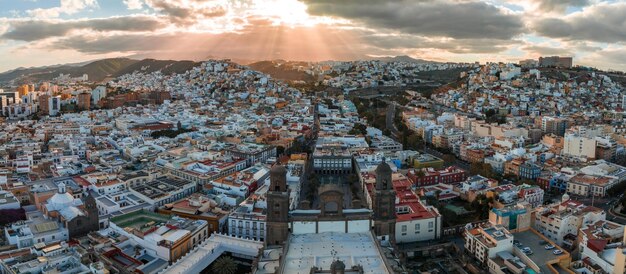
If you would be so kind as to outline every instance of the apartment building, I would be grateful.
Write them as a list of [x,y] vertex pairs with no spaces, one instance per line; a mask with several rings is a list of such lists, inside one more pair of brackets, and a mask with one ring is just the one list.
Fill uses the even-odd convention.
[[464,242],[465,251],[482,263],[486,265],[489,258],[495,258],[498,252],[507,251],[511,252],[513,249],[513,236],[507,229],[500,225],[487,224],[483,226],[471,229],[465,231],[464,236]]

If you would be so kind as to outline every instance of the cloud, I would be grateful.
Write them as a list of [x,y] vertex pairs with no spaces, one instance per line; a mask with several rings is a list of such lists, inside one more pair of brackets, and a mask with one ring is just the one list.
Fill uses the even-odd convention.
[[532,0],[537,4],[537,8],[542,11],[550,12],[554,11],[561,12],[565,12],[568,7],[582,7],[586,6],[590,4],[590,0]]
[[38,9],[28,10],[27,13],[31,16],[37,18],[54,18],[58,17],[62,14],[66,14],[71,15],[76,13],[87,8],[93,8],[98,6],[97,0],[60,0],[60,6],[46,9]]
[[51,41],[45,45],[43,49],[50,50],[61,50],[72,49],[82,53],[92,55],[115,52],[130,54],[140,53],[149,56],[159,56],[159,58],[186,59],[202,59],[209,55],[242,59],[262,60],[282,58],[292,60],[310,60],[317,61],[333,59],[338,60],[365,58],[365,52],[374,54],[381,53],[374,48],[370,50],[370,46],[359,42],[358,37],[348,30],[339,30],[331,27],[319,26],[314,28],[306,27],[300,27],[294,28],[281,26],[263,25],[253,25],[243,31],[236,33],[218,33],[220,34],[183,32],[159,34],[135,34],[131,33],[115,35],[87,35],[75,36]]
[[534,45],[533,46],[532,44],[521,47],[522,50],[527,51],[537,56],[555,56],[553,55],[562,56],[573,56],[574,52],[567,48],[559,47],[552,47],[548,46]]
[[130,10],[137,10],[142,9],[143,5],[143,4],[142,0],[124,0],[123,2],[127,7]]
[[227,12],[227,8],[212,1],[197,1],[175,0],[146,0],[146,5],[161,13],[166,16],[168,16],[173,23],[180,25],[190,25],[195,23],[200,20],[205,19],[224,16]]
[[617,70],[626,71],[626,50],[622,47],[614,47],[595,52],[595,53],[580,59],[578,63],[589,66],[599,67],[605,69],[612,69]]
[[483,2],[449,1],[435,1],[399,0],[395,1],[357,0],[345,0],[341,1],[329,0],[303,0],[308,7],[308,12],[313,15],[326,16],[334,16],[352,20],[356,22],[365,23],[368,27],[392,29],[406,33],[429,36],[452,37],[459,39],[469,39],[473,38],[488,39],[510,39],[524,32],[524,25],[519,15],[507,13],[496,7]]
[[504,51],[519,42],[515,40],[485,39],[465,39],[443,38],[432,38],[407,34],[382,34],[371,31],[362,36],[363,40],[370,45],[383,49],[401,50],[422,49],[433,49],[458,54],[474,53],[478,54],[483,53],[496,53]]
[[533,25],[533,29],[539,34],[547,37],[558,38],[568,40],[582,40],[611,43],[622,42],[626,42],[626,15],[626,3],[620,3],[600,4],[586,8],[581,12],[574,13],[562,18],[548,18],[540,20]]
[[30,42],[53,37],[60,37],[65,36],[76,30],[89,30],[105,32],[112,31],[130,31],[134,32],[143,31],[154,31],[166,25],[157,17],[145,15],[135,15],[137,16],[114,17],[104,18],[73,20],[9,20],[7,24],[9,29],[1,35],[0,38],[4,39],[15,40]]

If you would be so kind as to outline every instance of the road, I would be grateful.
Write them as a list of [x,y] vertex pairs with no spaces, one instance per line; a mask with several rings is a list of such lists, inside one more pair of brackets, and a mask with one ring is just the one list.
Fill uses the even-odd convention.
[[392,136],[389,137],[393,138],[395,141],[399,141],[400,133],[396,127],[394,123],[395,116],[397,103],[395,101],[391,102],[387,101],[388,105],[386,115],[386,128],[390,130]]
[[615,214],[614,210],[614,206],[620,201],[621,195],[617,197],[586,197],[569,194],[571,199],[579,201],[587,205],[593,206],[604,210],[607,214],[606,219],[620,224],[626,225],[626,217],[620,216],[622,215]]

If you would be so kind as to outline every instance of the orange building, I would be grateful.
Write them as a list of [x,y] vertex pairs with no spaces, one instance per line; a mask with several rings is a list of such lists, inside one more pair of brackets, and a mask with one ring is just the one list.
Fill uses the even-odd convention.
[[21,86],[17,88],[17,90],[19,94],[20,98],[21,97],[28,94],[29,90],[29,86],[27,85],[21,85]]

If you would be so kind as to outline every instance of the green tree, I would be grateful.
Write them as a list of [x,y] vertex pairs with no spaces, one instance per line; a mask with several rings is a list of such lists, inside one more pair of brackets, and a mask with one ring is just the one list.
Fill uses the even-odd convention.
[[356,123],[353,127],[348,133],[352,135],[366,135],[367,133],[367,126],[363,124],[359,123]]
[[470,166],[470,174],[473,175],[480,175],[487,178],[497,178],[498,176],[493,170],[493,169],[490,164],[484,163],[472,163]]
[[235,274],[237,270],[237,265],[235,261],[229,256],[225,256],[218,258],[213,264],[212,268],[213,273],[218,274]]
[[441,159],[446,163],[454,163],[456,161],[456,157],[452,154],[446,154],[442,155]]
[[410,133],[412,134],[408,135],[406,142],[407,142],[406,147],[410,149],[419,149],[423,143],[423,140],[421,136],[420,136],[416,133]]

